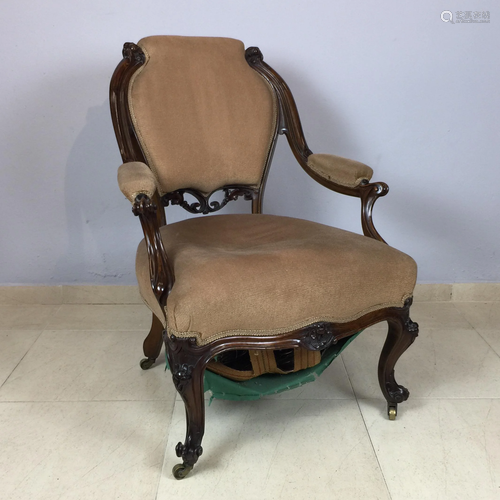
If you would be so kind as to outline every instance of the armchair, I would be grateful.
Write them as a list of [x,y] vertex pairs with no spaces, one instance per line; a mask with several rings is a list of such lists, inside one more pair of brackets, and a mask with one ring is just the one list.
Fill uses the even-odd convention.
[[[124,45],[123,56],[111,79],[110,100],[113,123],[123,162],[118,172],[119,187],[132,204],[133,213],[139,217],[145,235],[137,251],[136,268],[141,295],[153,314],[152,328],[144,343],[143,369],[150,368],[159,354],[163,339],[174,384],[185,404],[187,425],[186,439],[175,448],[182,461],[172,472],[177,479],[185,478],[201,455],[205,421],[203,377],[208,365],[230,351],[246,351],[257,355],[285,349],[305,353],[311,364],[331,346],[382,320],[388,322],[388,335],[379,360],[378,377],[391,420],[396,418],[398,404],[408,399],[409,391],[394,380],[394,365],[418,334],[418,326],[409,316],[417,268],[412,258],[386,244],[371,221],[374,202],[389,191],[383,182],[370,182],[373,169],[361,163],[328,154],[313,154],[306,143],[294,99],[284,80],[265,62],[259,49],[232,39],[165,36],[155,36]],[[264,187],[278,136],[285,135],[300,166],[317,182],[336,192],[361,199],[362,235],[299,219],[262,214]],[[212,214],[239,197],[251,202],[251,214],[213,215],[166,225],[164,206],[179,205],[194,214]],[[264,371],[277,372],[270,356]],[[222,201],[211,198],[216,191],[222,191]]]

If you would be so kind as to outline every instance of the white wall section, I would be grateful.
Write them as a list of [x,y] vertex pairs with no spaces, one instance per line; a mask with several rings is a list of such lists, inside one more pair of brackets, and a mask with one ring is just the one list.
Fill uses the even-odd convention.
[[[116,171],[121,162],[112,128],[108,100],[109,79],[121,56],[122,43],[155,34],[230,36],[260,47],[266,60],[285,78],[295,95],[310,148],[316,153],[331,153],[359,160],[375,168],[374,180],[385,180],[392,190],[375,205],[375,224],[388,243],[412,255],[419,265],[420,283],[500,282],[499,185],[500,57],[500,9],[497,2],[474,0],[448,2],[387,0],[381,1],[218,0],[204,1],[141,0],[29,1],[3,2],[0,23],[3,44],[0,86],[0,155],[2,212],[0,226],[0,284],[134,284],[134,252],[141,235],[140,225],[117,186]],[[359,231],[359,201],[330,192],[306,176],[281,140],[277,150],[266,193],[264,212],[295,216]],[[490,12],[490,23],[443,22],[441,12]],[[176,206],[167,215],[172,222],[186,216]],[[248,211],[250,206],[239,202],[231,210]]]

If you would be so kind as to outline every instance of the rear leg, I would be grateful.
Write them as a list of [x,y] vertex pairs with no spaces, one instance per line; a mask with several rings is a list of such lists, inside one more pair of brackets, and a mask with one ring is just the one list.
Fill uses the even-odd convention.
[[164,329],[163,325],[157,317],[153,313],[152,318],[152,323],[150,331],[143,344],[143,351],[146,358],[143,358],[140,363],[140,367],[144,370],[151,368],[154,364],[161,351],[163,342],[162,334]]

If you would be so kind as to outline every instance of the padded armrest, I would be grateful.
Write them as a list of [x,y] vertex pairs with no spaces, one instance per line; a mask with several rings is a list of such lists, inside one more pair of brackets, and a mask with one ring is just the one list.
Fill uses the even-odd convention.
[[157,184],[156,179],[153,173],[147,165],[141,162],[128,162],[120,166],[118,170],[118,183],[121,191],[133,204],[138,194],[147,194],[151,199],[157,190]]
[[324,154],[311,154],[308,158],[307,164],[310,169],[320,176],[342,186],[354,188],[358,186],[363,180],[370,180],[373,174],[373,170],[368,166],[359,162],[334,155]]

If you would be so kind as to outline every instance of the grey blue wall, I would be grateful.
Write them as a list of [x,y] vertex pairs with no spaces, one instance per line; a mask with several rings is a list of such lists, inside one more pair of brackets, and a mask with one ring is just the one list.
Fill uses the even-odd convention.
[[[376,180],[387,181],[392,191],[374,207],[376,226],[389,243],[411,254],[419,263],[419,281],[425,283],[500,282],[499,186],[500,46],[500,9],[498,2],[474,0],[446,2],[431,0],[408,1],[190,0],[72,0],[2,2],[0,25],[2,36],[0,91],[0,257],[0,284],[132,284],[135,247],[142,233],[116,183],[116,170],[120,163],[108,109],[108,82],[121,56],[121,44],[154,34],[230,36],[261,48],[267,61],[286,79],[295,94],[309,145],[314,152],[332,153],[356,159],[374,167]],[[317,185],[301,170],[282,141],[278,147],[268,186],[264,212],[302,217],[354,230],[360,229],[358,200],[341,197]],[[442,10],[490,12],[490,23],[446,23],[441,20]],[[176,207],[169,214],[172,222],[185,216]],[[245,211],[248,207],[239,201],[231,211]]]

